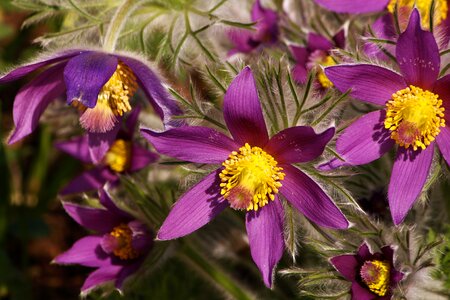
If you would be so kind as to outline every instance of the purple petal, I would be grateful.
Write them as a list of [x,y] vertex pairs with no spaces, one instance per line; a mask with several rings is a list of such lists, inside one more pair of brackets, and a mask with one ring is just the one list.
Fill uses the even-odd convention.
[[264,146],[269,139],[262,111],[254,78],[250,68],[246,67],[236,76],[230,85],[224,97],[223,109],[225,121],[230,132],[237,143],[241,145],[248,143],[252,146]]
[[266,43],[275,43],[278,38],[278,28],[277,24],[278,20],[278,16],[276,12],[270,9],[267,9],[262,6],[260,0],[256,0],[252,7],[251,16],[252,21],[257,23],[255,26],[257,31],[253,38],[256,41],[260,41]]
[[361,263],[365,263],[363,262],[372,258],[372,255],[368,246],[366,242],[364,242],[359,248],[357,253],[357,257]]
[[33,132],[33,131],[37,126],[41,115],[48,105],[55,99],[63,94],[65,88],[62,74],[64,66],[64,64],[59,64],[46,70],[20,89],[15,98],[13,110],[13,115],[15,128],[7,143],[11,144],[14,143]]
[[238,150],[239,146],[235,142],[223,134],[211,128],[196,126],[185,126],[187,127],[174,128],[161,133],[154,132],[149,129],[141,128],[141,135],[148,140],[157,150],[159,153],[182,160],[200,163],[210,163],[214,164],[221,163],[227,159],[232,151]]
[[69,60],[64,70],[64,78],[67,89],[67,100],[69,104],[74,100],[80,101],[85,106],[89,108],[94,108],[97,102],[98,95],[103,87],[115,72],[118,64],[118,61],[116,57],[100,52],[85,52]]
[[[374,33],[375,37],[382,39],[395,40],[397,37],[393,21],[393,17],[392,14],[385,14],[376,20],[372,25],[372,29]],[[364,46],[364,52],[370,57],[375,57],[382,60],[389,60],[388,56],[381,50],[380,50],[379,46],[375,43],[367,42]],[[395,54],[395,45],[383,44],[382,47],[391,54]]]
[[122,265],[109,265],[100,268],[91,273],[85,281],[81,289],[83,295],[84,294],[88,293],[91,289],[95,288],[104,283],[111,281],[115,281],[121,271],[122,271],[123,267]]
[[406,84],[402,76],[386,68],[373,65],[363,64],[357,64],[353,65],[345,65],[333,66],[325,68],[325,73],[330,80],[340,92],[345,92],[351,88],[351,96],[362,101],[379,105],[384,105],[391,97],[393,93],[406,88]]
[[102,238],[101,236],[88,236],[80,239],[67,251],[57,256],[53,261],[58,264],[77,264],[89,267],[99,267],[106,264],[110,263],[110,257],[102,249],[100,245]]
[[191,233],[208,223],[218,214],[224,209],[229,206],[228,202],[220,195],[220,181],[219,174],[221,170],[218,169],[207,176],[201,181],[185,193],[175,204],[159,230],[157,238],[161,240],[169,240],[181,237]]
[[306,83],[307,79],[308,73],[305,67],[299,64],[297,64],[293,67],[292,72],[293,79],[299,84],[303,84]]
[[317,4],[318,4],[329,10],[340,13],[344,13],[359,14],[375,12],[381,11],[385,9],[390,0],[338,0],[340,1],[334,0],[315,0]]
[[439,149],[447,163],[450,167],[450,128],[447,126],[443,128],[441,128],[441,132],[439,134],[436,138],[436,141],[438,145]]
[[68,51],[61,52],[37,61],[37,62],[31,64],[27,64],[16,68],[10,72],[0,78],[0,84],[1,84],[13,81],[23,77],[38,69],[69,58],[82,53],[82,51],[78,50],[72,50]]
[[88,207],[69,203],[65,202],[63,206],[65,210],[77,223],[86,228],[95,231],[99,233],[105,233],[110,232],[113,228],[121,223],[122,219],[117,216],[109,211],[108,210]]
[[102,188],[103,189],[99,189],[99,200],[103,207],[104,207],[112,214],[116,215],[117,218],[122,220],[124,221],[132,218],[129,214],[117,207],[107,192]]
[[296,62],[296,65],[306,66],[308,59],[310,53],[309,52],[306,47],[301,47],[292,45],[289,48]]
[[83,135],[72,139],[68,141],[56,142],[55,146],[58,150],[62,151],[68,154],[85,163],[92,163],[92,160],[89,151],[87,135]]
[[325,193],[320,186],[305,174],[296,168],[290,165],[281,165],[286,175],[281,187],[280,192],[295,208],[316,224],[326,227],[337,229],[343,229],[348,228],[349,224],[346,218],[339,209]]
[[140,86],[143,90],[148,98],[149,101],[155,111],[161,118],[166,128],[177,127],[183,125],[185,121],[172,119],[173,116],[181,115],[182,112],[177,103],[168,93],[163,86],[159,77],[144,63],[136,59],[125,56],[118,56],[120,60],[124,62],[129,67],[130,67],[137,78]]
[[345,29],[341,29],[334,35],[332,39],[335,44],[336,47],[341,49],[345,49],[346,45],[346,34]]
[[319,134],[316,134],[313,128],[308,126],[298,126],[294,127],[288,128],[278,133],[272,137],[264,149],[268,151],[275,159],[279,163],[297,163],[310,161],[315,159],[321,155],[326,145],[334,135],[335,130],[334,127],[330,128]]
[[118,176],[109,170],[108,168],[98,167],[85,172],[78,176],[72,180],[60,191],[60,195],[65,195],[78,193],[96,190],[100,188],[107,182],[111,182],[117,180]]
[[308,48],[310,51],[321,50],[326,52],[331,49],[333,48],[333,44],[326,38],[321,35],[313,33],[309,33],[308,36],[308,40],[307,45],[308,43]]
[[357,120],[344,130],[343,134],[338,137],[336,144],[336,148],[337,152],[345,161],[335,158],[329,162],[320,166],[320,170],[330,170],[342,166],[361,165],[369,163],[379,158],[393,147],[395,143],[390,137],[390,131],[384,128],[384,121],[386,113],[383,109],[378,111],[370,112]]
[[408,84],[428,89],[432,88],[439,74],[440,68],[440,58],[438,46],[432,33],[422,30],[419,12],[416,7],[411,14],[407,29],[399,36],[396,48],[396,56],[400,69]]
[[141,266],[144,260],[140,259],[132,264],[124,265],[122,269],[119,273],[116,279],[115,283],[115,287],[120,290],[122,290],[123,285],[126,279],[131,276],[138,271]]
[[404,219],[415,201],[420,194],[428,176],[432,161],[434,152],[434,143],[431,143],[425,150],[415,151],[403,147],[399,147],[395,160],[391,176],[388,192],[389,205],[394,223],[396,225],[400,224]]
[[228,38],[234,46],[234,49],[230,50],[228,54],[230,56],[237,53],[249,53],[259,46],[260,42],[254,41],[252,37],[254,33],[252,31],[245,29],[232,29],[227,31]]
[[355,275],[359,273],[358,266],[359,268],[359,263],[356,258],[355,255],[340,255],[342,256],[338,256],[331,258],[330,262],[336,269],[336,270],[348,280],[353,281],[358,277]]
[[353,281],[352,284],[351,289],[352,299],[365,300],[372,300],[377,299],[376,295],[372,293],[369,289],[360,285],[357,281]]
[[246,212],[246,226],[252,258],[258,267],[262,275],[264,283],[268,288],[272,287],[273,272],[274,268],[281,258],[284,250],[283,225],[283,220],[282,218],[284,214],[280,200],[278,198],[261,208],[257,212],[253,211]]
[[132,138],[136,128],[136,126],[138,122],[139,115],[141,111],[141,107],[140,105],[136,105],[129,114],[125,121],[126,125],[125,128],[126,126],[127,133],[130,139]]
[[132,153],[131,164],[128,170],[130,172],[135,172],[139,170],[144,168],[150,164],[158,160],[159,156],[156,154],[138,145],[134,144],[132,146]]
[[150,249],[153,244],[153,238],[154,238],[153,234],[150,230],[147,225],[137,220],[133,220],[128,223],[128,227],[132,230],[132,247],[137,251],[145,255]]
[[446,75],[442,77],[441,77],[435,84],[433,91],[433,93],[437,94],[439,97],[443,102],[442,104],[445,109],[445,118],[448,126],[449,123],[450,125],[450,89],[448,88],[450,85],[450,75]]
[[121,121],[118,121],[111,130],[103,133],[97,132],[87,132],[88,136],[88,142],[90,155],[92,160],[94,164],[100,163],[103,160],[104,156],[111,146],[115,141],[121,126]]

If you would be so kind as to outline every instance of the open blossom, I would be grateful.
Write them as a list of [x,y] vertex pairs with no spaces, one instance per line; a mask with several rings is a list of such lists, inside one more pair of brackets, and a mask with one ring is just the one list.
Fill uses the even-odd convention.
[[337,140],[336,149],[345,162],[336,158],[321,167],[323,169],[331,169],[345,165],[359,165],[369,163],[377,159],[396,145],[398,146],[388,191],[388,196],[392,217],[395,224],[401,223],[422,190],[430,170],[436,143],[447,163],[450,163],[450,132],[449,123],[450,102],[449,75],[439,78],[440,64],[440,57],[437,44],[432,34],[421,29],[419,12],[416,8],[411,15],[408,27],[399,37],[396,48],[396,55],[401,75],[387,68],[366,64],[340,65],[326,68],[325,73],[338,89],[343,92],[351,89],[351,95],[356,99],[384,107],[385,108],[364,115],[347,128]]
[[250,68],[246,67],[233,81],[225,94],[223,108],[225,121],[233,139],[211,128],[190,126],[175,128],[159,133],[146,129],[141,129],[143,136],[149,140],[160,153],[186,161],[207,164],[219,164],[220,166],[183,195],[176,203],[161,227],[157,236],[159,240],[168,240],[185,236],[205,225],[224,209],[229,207],[240,210],[246,210],[246,227],[249,238],[251,254],[261,273],[266,286],[271,287],[273,269],[281,257],[284,249],[283,228],[284,212],[279,193],[294,207],[312,221],[319,225],[337,229],[347,228],[349,224],[342,213],[318,184],[292,164],[311,161],[321,155],[325,146],[335,133],[333,127],[317,135],[311,127],[299,126],[286,129],[269,138],[257,92],[256,85]]
[[127,213],[121,210],[114,204],[105,191],[101,189],[100,196],[100,201],[104,208],[94,208],[68,203],[63,204],[65,211],[78,223],[95,233],[80,239],[67,251],[54,258],[54,263],[61,264],[77,264],[97,269],[88,276],[81,289],[84,295],[94,288],[107,282],[113,282],[117,289],[122,289],[125,280],[136,272],[144,262],[153,245],[153,234],[148,226]]
[[351,289],[352,299],[357,300],[389,300],[392,296],[392,292],[403,278],[403,274],[395,269],[393,257],[394,255],[393,249],[389,246],[382,247],[380,252],[372,254],[369,249],[366,243],[362,243],[356,255],[342,255],[331,258],[332,265],[348,280],[352,282]]
[[277,12],[270,9],[265,8],[261,5],[260,0],[256,0],[251,11],[251,21],[256,23],[255,28],[256,31],[241,29],[233,29],[228,32],[228,37],[235,47],[228,53],[231,55],[237,53],[249,53],[264,44],[272,45],[278,41],[279,30],[278,25],[278,17]]
[[83,192],[93,190],[97,190],[107,183],[114,185],[119,182],[119,174],[127,174],[139,171],[158,159],[158,155],[150,151],[133,141],[133,137],[140,110],[138,106],[130,114],[126,120],[125,126],[120,129],[115,140],[110,148],[106,153],[101,162],[95,164],[89,153],[88,139],[86,135],[81,136],[68,141],[60,142],[56,144],[56,148],[71,155],[82,162],[95,165],[93,168],[85,172],[74,179],[62,189],[61,194],[67,194]]
[[292,71],[294,80],[301,84],[305,83],[307,79],[307,75],[309,70],[316,68],[318,72],[317,77],[318,81],[323,88],[329,88],[333,86],[330,80],[326,76],[321,67],[331,66],[336,64],[334,60],[330,55],[330,49],[337,48],[345,49],[345,31],[342,29],[333,36],[332,41],[329,40],[323,36],[315,33],[309,33],[306,47],[295,46],[293,45],[289,47],[296,62]]
[[9,139],[9,144],[14,143],[31,133],[37,127],[40,116],[50,103],[66,93],[67,97],[67,103],[79,109],[80,113],[80,124],[87,131],[90,154],[94,162],[99,162],[115,140],[121,125],[120,121],[123,115],[132,109],[131,98],[140,85],[155,111],[169,128],[177,123],[170,117],[181,113],[175,101],[171,99],[155,73],[144,63],[138,59],[123,55],[87,50],[67,50],[26,65],[16,68],[0,78],[0,84],[10,82],[23,77],[37,70],[46,68],[30,82],[21,88],[15,98],[13,112],[15,128]]

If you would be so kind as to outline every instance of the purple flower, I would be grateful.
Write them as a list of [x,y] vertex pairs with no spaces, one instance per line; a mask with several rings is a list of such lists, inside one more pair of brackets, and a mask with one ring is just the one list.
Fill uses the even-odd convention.
[[334,159],[320,167],[324,169],[331,169],[345,165],[360,165],[369,163],[379,158],[397,144],[398,146],[388,191],[388,196],[392,217],[395,224],[401,223],[421,192],[430,169],[436,142],[447,163],[450,163],[450,138],[449,117],[450,105],[449,74],[438,79],[440,67],[440,57],[437,44],[432,34],[421,29],[419,12],[416,8],[411,15],[408,27],[399,37],[396,48],[396,57],[402,75],[383,67],[365,64],[343,65],[325,68],[325,73],[338,89],[343,92],[351,89],[351,95],[356,99],[377,105],[385,106],[383,109],[368,113],[349,126],[338,139],[336,146],[337,151],[345,161]]
[[393,249],[389,246],[385,246],[381,248],[381,253],[371,254],[366,243],[360,246],[357,255],[344,255],[333,257],[331,262],[338,272],[344,276],[348,280],[352,282],[351,289],[352,299],[359,300],[372,300],[376,299],[385,300],[391,299],[393,290],[402,279],[404,274],[396,270],[394,266],[393,255]]
[[95,167],[85,172],[74,179],[61,190],[62,195],[100,189],[104,184],[108,182],[115,186],[119,181],[119,175],[136,172],[154,162],[158,159],[158,155],[133,142],[133,137],[140,110],[140,107],[135,107],[126,120],[125,127],[120,129],[116,138],[112,145],[105,155],[101,162],[95,164],[90,155],[87,135],[81,136],[68,141],[56,143],[56,148],[69,154],[85,163],[94,164]]
[[342,29],[334,35],[331,41],[321,35],[313,33],[308,33],[308,41],[306,47],[290,46],[290,50],[296,61],[295,65],[292,71],[294,79],[298,83],[303,84],[306,82],[308,73],[311,69],[318,68],[318,76],[317,74],[318,81],[323,88],[329,88],[333,86],[324,73],[321,66],[331,66],[336,64],[334,60],[330,55],[330,50],[337,47],[338,48],[345,49],[345,31]]
[[331,11],[342,13],[360,14],[365,13],[377,12],[381,11],[386,8],[388,4],[391,0],[315,0],[316,3]]
[[229,206],[235,209],[247,210],[246,217],[246,225],[252,257],[261,272],[266,286],[271,287],[273,269],[281,257],[284,249],[283,230],[284,211],[278,193],[288,200],[290,204],[312,221],[322,226],[343,229],[349,225],[345,217],[318,184],[292,164],[311,161],[321,155],[325,146],[335,133],[333,127],[317,135],[311,127],[301,126],[286,129],[269,138],[257,92],[255,81],[250,68],[246,67],[233,81],[225,94],[223,107],[225,121],[233,139],[213,129],[199,126],[176,128],[160,133],[141,128],[143,136],[149,140],[160,153],[182,160],[205,164],[222,164],[219,168],[208,175],[179,199],[164,222],[157,236],[159,240],[168,240],[185,236],[205,225],[224,209]]
[[121,290],[125,280],[139,269],[152,247],[153,241],[153,235],[148,226],[116,207],[105,191],[100,191],[100,201],[105,209],[87,207],[68,203],[63,203],[64,208],[69,215],[79,224],[97,233],[80,239],[67,251],[54,258],[54,262],[58,264],[77,264],[97,269],[88,276],[81,289],[83,295],[101,284],[112,281],[117,289]]
[[78,108],[80,112],[80,124],[87,130],[90,154],[94,162],[99,162],[114,141],[119,130],[122,116],[132,109],[130,99],[140,85],[155,110],[167,126],[173,126],[177,123],[170,117],[181,113],[175,101],[170,98],[157,75],[144,63],[138,59],[123,55],[106,53],[98,51],[78,50],[67,50],[17,68],[0,78],[0,83],[5,83],[19,79],[41,68],[41,73],[20,89],[15,99],[13,111],[15,129],[9,139],[10,144],[18,141],[32,132],[37,126],[40,116],[48,105],[66,92],[68,104]]
[[254,31],[243,29],[233,29],[228,32],[228,36],[230,40],[234,45],[234,49],[230,50],[229,55],[232,55],[236,53],[249,53],[261,45],[265,44],[270,45],[276,43],[278,40],[279,31],[278,24],[278,16],[276,11],[262,7],[260,0],[256,0],[252,8],[251,15],[251,20],[256,23],[255,27],[256,31]]

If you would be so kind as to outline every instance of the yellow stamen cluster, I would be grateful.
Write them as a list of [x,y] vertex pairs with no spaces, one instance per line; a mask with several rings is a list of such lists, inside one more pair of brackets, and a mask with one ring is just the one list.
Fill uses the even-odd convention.
[[111,168],[114,172],[123,172],[129,168],[131,160],[131,153],[132,145],[130,141],[126,141],[121,139],[117,139],[112,145],[106,154],[104,158],[104,163]]
[[98,96],[96,106],[93,108],[87,108],[77,101],[73,101],[73,105],[78,108],[84,110],[84,112],[80,119],[80,123],[82,127],[92,132],[106,132],[112,129],[117,121],[117,117],[131,110],[131,106],[129,101],[136,91],[138,86],[137,84],[137,80],[131,69],[121,62],[119,62],[116,70],[105,85],[102,88]]
[[[430,18],[430,10],[433,0],[391,0],[387,7],[389,12],[394,13],[396,3],[399,10],[405,8],[412,9],[415,5],[418,9],[422,18],[422,26],[425,28],[429,28]],[[435,25],[439,25],[441,23],[447,18],[448,8],[447,0],[435,0],[435,4],[434,23]]]
[[113,250],[114,255],[121,259],[126,260],[134,259],[139,257],[140,253],[133,248],[132,243],[132,231],[127,224],[121,224],[118,226],[114,227],[110,234],[110,235],[116,239],[117,245],[114,251]]
[[236,209],[257,210],[269,203],[269,199],[273,201],[279,189],[282,185],[280,181],[284,179],[285,174],[281,172],[283,169],[277,166],[277,162],[274,158],[259,147],[252,147],[247,143],[237,151],[233,151],[227,160],[221,164],[225,167],[220,174],[221,184],[221,194],[229,201],[232,208]]
[[445,126],[444,109],[438,95],[431,92],[411,85],[410,87],[398,91],[392,95],[392,99],[386,103],[386,118],[384,122],[385,128],[391,130],[391,137],[399,145],[406,148],[412,146],[415,151],[419,148],[424,149],[431,143],[440,132],[440,128]]
[[[320,68],[317,75],[317,78],[321,85],[325,88],[329,88],[333,87],[333,83],[330,81],[324,72],[322,68]],[[331,56],[327,55],[320,64],[321,66],[326,67],[336,65],[336,63],[334,59]]]
[[366,261],[361,268],[360,273],[362,281],[366,284],[370,291],[381,297],[385,296],[388,290],[390,278],[390,266],[389,262],[385,261],[375,260],[370,261]]

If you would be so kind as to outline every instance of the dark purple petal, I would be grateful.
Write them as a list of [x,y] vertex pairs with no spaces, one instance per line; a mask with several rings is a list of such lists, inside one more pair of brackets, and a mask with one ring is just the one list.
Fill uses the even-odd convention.
[[415,201],[420,194],[428,176],[432,161],[434,152],[434,143],[431,143],[425,150],[417,151],[400,147],[397,152],[391,176],[388,192],[389,205],[394,223],[396,225],[400,224],[404,219]]
[[140,86],[143,90],[148,98],[149,101],[155,111],[161,118],[166,128],[177,127],[184,124],[184,121],[172,119],[173,116],[181,115],[182,112],[177,103],[168,93],[163,86],[159,77],[144,63],[136,59],[125,56],[118,56],[120,60],[124,62],[133,72],[137,78]]
[[309,52],[306,47],[301,47],[292,45],[289,48],[296,62],[296,65],[300,65],[304,67],[305,67],[308,60]]
[[[372,25],[372,30],[376,38],[384,39],[389,40],[395,40],[397,37],[393,21],[393,16],[389,13],[382,16],[375,21]],[[364,52],[370,57],[375,57],[382,60],[389,60],[388,56],[384,53],[376,43],[367,42],[364,46]],[[394,55],[395,51],[395,45],[383,44],[379,46],[381,46],[387,51],[393,55]]]
[[270,139],[264,150],[267,150],[275,159],[279,163],[297,163],[310,161],[315,159],[321,155],[326,145],[334,135],[335,130],[334,127],[330,128],[319,134],[316,134],[313,128],[308,126],[297,126],[288,128],[278,133]]
[[391,286],[395,287],[399,282],[403,279],[404,275],[403,273],[398,271],[392,267],[390,274],[390,282]]
[[359,248],[357,253],[357,257],[361,263],[364,263],[364,261],[371,259],[372,255],[368,246],[366,242],[364,242]]
[[349,224],[346,218],[339,209],[326,194],[318,184],[305,174],[298,169],[290,165],[281,165],[286,176],[282,182],[282,186],[280,189],[280,193],[299,211],[316,224],[326,227],[337,229],[343,229],[348,228]]
[[99,163],[103,160],[104,156],[111,146],[115,141],[121,126],[121,121],[118,121],[111,130],[103,133],[99,132],[87,132],[88,138],[88,142],[90,155],[92,160],[95,164]]
[[257,211],[249,211],[246,215],[246,226],[252,258],[258,267],[262,275],[264,283],[268,288],[272,287],[273,272],[274,268],[281,258],[284,250],[283,225],[283,217],[284,215],[283,208],[278,197],[273,201],[272,201]]
[[224,209],[229,206],[228,201],[224,200],[220,193],[220,180],[219,175],[220,169],[211,173],[196,185],[186,192],[175,204],[159,230],[157,238],[161,240],[169,240],[181,237],[191,233],[209,222]]
[[110,263],[110,259],[109,255],[105,253],[102,249],[100,245],[102,238],[101,236],[88,236],[82,238],[75,242],[75,243],[70,249],[56,257],[52,262],[59,264],[77,264],[89,267],[99,267]]
[[115,72],[118,64],[118,61],[116,57],[100,52],[85,52],[69,60],[64,70],[64,78],[67,89],[67,100],[69,104],[74,100],[80,101],[85,106],[89,108],[93,108],[97,102],[98,95],[103,87]]
[[334,257],[330,259],[330,261],[332,265],[336,268],[336,270],[348,280],[353,281],[358,277],[356,276],[359,272],[358,268],[360,267],[359,263],[355,256],[356,255],[342,255]]
[[93,163],[89,152],[88,139],[86,135],[84,135],[72,139],[68,141],[64,141],[55,143],[55,147],[59,150],[64,152],[68,154],[85,163]]
[[159,133],[143,128],[141,130],[142,136],[148,140],[156,149],[159,153],[182,160],[200,163],[210,163],[214,164],[221,163],[227,159],[231,153],[240,147],[235,142],[223,134],[211,128],[196,126],[187,126],[185,127],[175,128]]
[[234,46],[234,49],[230,50],[228,54],[230,56],[237,53],[249,53],[259,46],[260,43],[255,41],[252,39],[253,33],[251,30],[243,29],[231,29],[227,31],[227,35],[229,39]]
[[301,65],[298,64],[293,67],[292,72],[293,79],[299,84],[303,84],[306,83],[308,73],[305,67]]
[[230,85],[224,97],[223,109],[225,121],[230,132],[237,143],[241,145],[248,143],[252,146],[264,146],[268,140],[268,134],[262,111],[254,78],[250,68],[246,67],[236,76]]
[[112,182],[118,179],[118,176],[107,168],[101,167],[97,167],[85,172],[71,180],[60,192],[61,195],[65,195],[90,191],[97,190],[103,186],[107,182]]
[[276,43],[278,36],[278,28],[277,24],[278,20],[278,16],[276,12],[270,9],[266,9],[261,5],[260,0],[256,0],[252,7],[251,16],[252,21],[257,23],[255,26],[257,30],[252,39],[256,41],[260,41],[264,43]]
[[14,69],[0,78],[0,84],[1,84],[13,81],[23,77],[38,69],[69,58],[81,53],[84,51],[78,50],[70,50],[54,54],[45,58],[40,59],[36,62],[18,67]]
[[86,294],[90,290],[99,286],[100,285],[110,281],[115,281],[122,270],[124,266],[120,265],[109,265],[100,268],[91,273],[87,278],[84,283],[81,289],[82,294]]
[[370,291],[367,287],[363,287],[361,284],[356,281],[353,281],[352,284],[351,289],[352,299],[365,300],[373,300],[377,299],[377,296]]
[[392,94],[407,87],[406,84],[402,76],[386,68],[378,66],[366,64],[356,64],[354,65],[343,65],[327,67],[325,69],[325,73],[329,79],[339,91],[344,92],[350,89],[352,89],[351,96],[359,100],[375,104],[384,106],[387,101],[391,99]]
[[386,113],[383,109],[378,111],[370,112],[357,120],[344,130],[343,134],[338,137],[336,144],[336,151],[345,161],[335,158],[319,167],[322,170],[330,170],[342,166],[361,165],[369,163],[379,158],[393,147],[395,143],[390,137],[390,131],[384,128],[384,121]]
[[435,39],[432,33],[421,29],[421,24],[419,11],[415,8],[411,14],[407,29],[400,35],[397,41],[396,52],[396,57],[401,71],[408,85],[412,85],[427,89],[431,89],[439,75],[440,67],[440,59],[439,50]]
[[103,207],[105,207],[111,214],[115,214],[116,215],[118,219],[125,221],[133,218],[129,215],[129,214],[117,207],[107,192],[106,192],[103,188],[99,190],[99,200]]
[[344,13],[359,14],[375,12],[381,11],[385,9],[390,0],[338,0],[340,1],[334,0],[315,0],[318,4],[329,10],[340,13]]
[[131,164],[128,170],[130,172],[135,172],[141,169],[158,160],[159,156],[157,154],[150,151],[138,145],[134,144],[132,146],[132,151]]
[[33,130],[37,127],[40,117],[49,104],[64,93],[65,88],[62,74],[64,66],[63,64],[59,64],[46,70],[20,89],[15,98],[13,109],[13,116],[15,128],[7,143],[11,144],[14,143],[33,132]]
[[128,227],[132,230],[132,247],[137,251],[145,255],[150,249],[153,244],[153,238],[154,238],[153,234],[150,230],[147,225],[137,220],[133,220],[128,223]]
[[64,202],[63,206],[65,210],[71,217],[75,221],[82,226],[88,229],[95,231],[99,233],[105,233],[110,232],[113,228],[121,223],[122,219],[108,210],[82,206],[70,203]]
[[445,118],[447,125],[450,124],[450,88],[449,90],[450,82],[450,75],[446,75],[437,80],[434,87],[433,92],[433,93],[437,94],[439,97],[443,102],[442,104],[445,109]]
[[138,122],[139,115],[141,111],[141,107],[140,105],[136,105],[132,110],[127,117],[125,122],[126,124],[126,132],[130,140],[133,136]]
[[442,155],[446,161],[449,166],[450,166],[450,129],[447,124],[447,126],[443,128],[441,128],[441,132],[439,134],[436,138],[436,141],[438,145],[440,151]]
[[333,40],[335,44],[336,47],[341,49],[345,49],[346,43],[346,34],[345,29],[341,29],[333,36]]
[[333,45],[331,41],[321,35],[314,33],[309,33],[308,36],[308,40],[307,44],[310,51],[321,50],[326,52],[333,48]]
[[131,264],[124,265],[122,269],[119,273],[117,277],[115,282],[115,286],[118,290],[122,290],[123,285],[126,279],[131,276],[138,271],[141,266],[144,260],[140,259],[135,262]]

